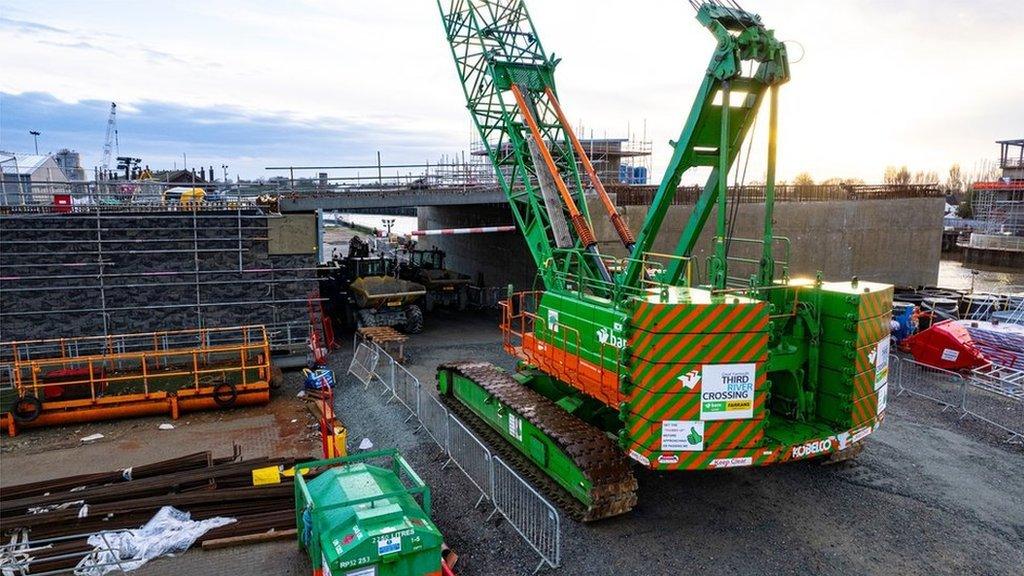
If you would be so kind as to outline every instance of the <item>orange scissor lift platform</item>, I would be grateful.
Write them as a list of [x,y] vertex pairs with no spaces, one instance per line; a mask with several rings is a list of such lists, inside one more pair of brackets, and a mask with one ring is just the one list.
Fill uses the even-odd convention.
[[265,404],[269,402],[272,373],[268,335],[263,325],[10,342],[0,344],[0,371],[14,391],[13,398],[2,414],[3,426],[12,437],[22,428],[69,424],[121,418],[166,414],[175,420],[183,412]]

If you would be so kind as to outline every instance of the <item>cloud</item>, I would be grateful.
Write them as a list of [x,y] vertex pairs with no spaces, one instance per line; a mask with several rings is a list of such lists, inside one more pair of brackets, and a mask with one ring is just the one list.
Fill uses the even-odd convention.
[[[391,0],[383,11],[379,3],[303,0],[303,4],[242,0],[182,0],[157,7],[123,0],[107,3],[104,10],[73,0],[0,0],[6,20],[0,22],[0,45],[4,45],[3,90],[13,94],[44,93],[60,101],[97,101],[88,149],[100,149],[108,100],[118,100],[125,142],[161,139],[165,134],[128,133],[133,105],[152,115],[155,102],[181,105],[180,119],[193,131],[264,125],[320,144],[321,149],[296,140],[298,153],[266,146],[254,153],[277,163],[291,157],[324,157],[337,164],[341,155],[394,149],[395,161],[421,161],[465,148],[475,137],[433,2]],[[1015,104],[1024,89],[1024,76],[1014,73],[1012,59],[992,56],[1019,52],[1024,15],[1019,0],[902,0],[853,0],[823,3],[819,0],[758,0],[754,7],[783,39],[798,41],[805,52],[780,100],[779,177],[786,179],[807,170],[817,179],[837,176],[879,180],[887,164],[908,164],[914,170],[945,170],[954,160],[966,165],[995,153],[992,141],[1024,125],[1024,107]],[[614,2],[564,0],[557,2],[530,1],[531,14],[547,49],[565,59],[557,72],[560,97],[571,122],[596,136],[644,135],[653,142],[653,173],[660,175],[672,152],[667,142],[677,139],[715,43],[697,23],[687,3],[671,0],[644,1],[626,25]],[[766,128],[762,120],[748,173],[763,177]],[[163,154],[191,147],[184,133]],[[339,134],[337,141],[319,142],[324,134]],[[572,25],[585,12],[586,26]],[[225,158],[243,154],[220,149]]]
[[12,19],[0,16],[0,28],[11,29],[22,33],[49,32],[68,35],[69,31],[61,28],[30,21]]
[[[255,112],[235,106],[196,107],[163,101],[144,101],[118,108],[117,123],[120,154],[138,157],[155,169],[182,165],[182,153],[188,156],[189,165],[229,165],[232,172],[247,177],[270,176],[263,168],[272,165],[325,165],[366,164],[380,149],[387,164],[432,159],[451,144],[435,134],[406,128],[383,118],[334,118],[298,119],[288,114]],[[32,142],[28,130],[40,130],[40,149],[50,151],[66,147],[80,151],[86,171],[99,164],[110,103],[99,100],[86,100],[74,103],[64,102],[43,91],[19,94],[0,94],[0,149],[22,151],[31,150]]]
[[73,42],[67,42],[44,40],[36,40],[41,44],[58,47],[97,51],[112,54],[116,54],[113,50],[88,42],[83,41]]
[[126,58],[141,56],[145,62],[160,64],[170,63],[188,66],[198,65],[220,67],[219,63],[202,59],[185,59],[170,52],[154,48],[140,41],[122,35],[101,31],[65,28],[33,21],[0,17],[0,30],[9,30],[22,37],[27,41],[46,46],[96,52],[116,56],[120,60],[127,62]]
[[147,56],[150,61],[157,62],[173,62],[181,64],[189,64],[186,60],[178,57],[173,54],[141,46],[139,46],[138,50]]

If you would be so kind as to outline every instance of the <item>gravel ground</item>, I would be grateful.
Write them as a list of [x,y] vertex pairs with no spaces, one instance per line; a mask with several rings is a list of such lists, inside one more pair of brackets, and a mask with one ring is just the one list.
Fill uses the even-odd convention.
[[[563,517],[562,566],[555,574],[913,574],[1024,574],[1024,450],[1002,443],[1003,437],[982,424],[943,412],[933,403],[905,395],[890,399],[887,419],[856,460],[833,466],[804,462],[764,469],[740,469],[684,474],[656,473],[638,469],[639,504],[631,514],[583,526]],[[10,484],[44,477],[101,470],[206,448],[229,453],[231,441],[256,445],[246,453],[315,451],[295,396],[301,376],[292,373],[282,394],[266,408],[195,415],[163,440],[156,441],[158,418],[87,426],[69,430],[43,430],[3,442],[1,483]],[[337,393],[337,410],[348,428],[350,449],[369,437],[375,448],[398,447],[433,490],[433,518],[460,559],[457,572],[466,576],[490,574],[530,574],[538,558],[506,522],[486,519],[491,508],[472,509],[479,493],[454,465],[443,469],[440,451],[423,431],[415,432],[400,404],[385,404],[376,385],[367,391],[353,377],[342,377]],[[428,317],[427,330],[406,343],[407,367],[422,381],[424,393],[432,393],[436,364],[457,359],[480,359],[511,368],[512,362],[501,350],[495,318],[484,316],[441,316]],[[179,558],[157,560],[136,573],[145,575],[229,573],[244,565],[246,572],[260,574],[309,574],[309,565],[291,541],[212,552],[192,551]],[[343,376],[351,355],[349,343],[331,358],[338,375]],[[77,438],[99,430],[109,435],[104,445],[76,445]]]

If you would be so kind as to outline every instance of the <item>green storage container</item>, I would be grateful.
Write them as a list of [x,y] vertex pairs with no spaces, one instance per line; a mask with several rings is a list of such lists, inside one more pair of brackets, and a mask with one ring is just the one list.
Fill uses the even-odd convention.
[[296,467],[295,485],[296,515],[300,548],[307,552],[314,568],[313,576],[432,576],[441,574],[442,536],[430,519],[430,491],[397,450],[384,450],[342,458],[304,463]]

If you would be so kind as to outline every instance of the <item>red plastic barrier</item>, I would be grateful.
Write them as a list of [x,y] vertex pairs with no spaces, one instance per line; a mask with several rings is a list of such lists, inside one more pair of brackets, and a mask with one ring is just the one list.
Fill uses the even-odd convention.
[[966,328],[951,319],[933,325],[929,328],[904,340],[903,346],[910,351],[916,361],[926,365],[952,371],[970,370],[989,363],[982,353],[975,345]]

